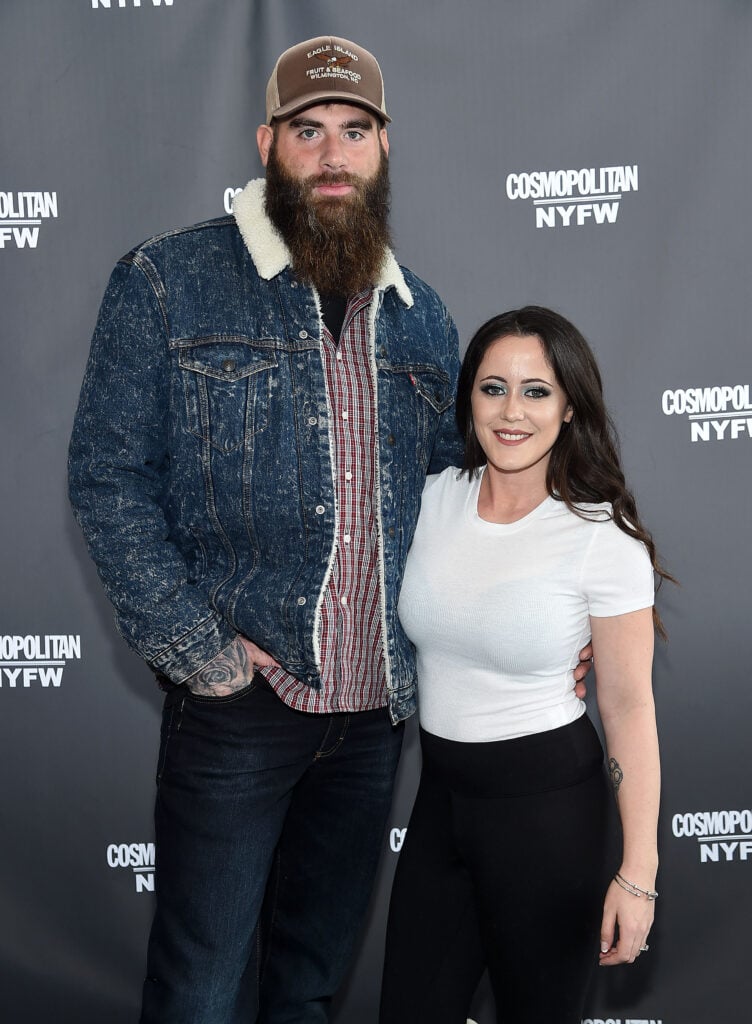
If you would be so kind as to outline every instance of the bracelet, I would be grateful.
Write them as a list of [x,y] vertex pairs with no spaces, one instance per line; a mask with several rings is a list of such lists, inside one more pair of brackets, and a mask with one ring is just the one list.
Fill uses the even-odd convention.
[[625,891],[636,897],[645,896],[648,901],[654,901],[658,898],[659,892],[652,890],[647,890],[640,887],[634,883],[627,880],[618,872],[614,875],[614,881]]

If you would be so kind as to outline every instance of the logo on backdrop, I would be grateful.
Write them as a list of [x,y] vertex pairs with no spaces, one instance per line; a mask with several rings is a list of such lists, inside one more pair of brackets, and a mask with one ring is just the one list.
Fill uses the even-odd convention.
[[64,670],[69,660],[81,660],[81,641],[79,635],[0,635],[0,687],[27,688],[38,685],[44,688],[61,686]]
[[736,861],[752,861],[752,809],[724,810],[675,813],[672,819],[672,834],[678,839],[688,839],[698,844],[700,863],[716,863]]
[[401,849],[406,836],[407,828],[405,827],[402,828],[396,827],[391,829],[389,840],[390,848],[394,853],[398,853]]
[[57,192],[27,191],[0,191],[0,248],[12,247],[19,248],[36,248],[39,238],[40,228],[44,220],[58,217]]
[[136,892],[155,892],[154,874],[155,856],[155,843],[132,843],[130,844],[111,844],[107,846],[106,856],[109,867],[114,869],[127,868],[133,870],[135,888]]
[[535,213],[536,228],[612,224],[616,222],[624,193],[638,191],[638,164],[608,167],[510,173],[506,179],[506,193],[509,200],[531,200]]
[[650,1018],[628,1018],[623,1020],[618,1018],[586,1018],[582,1020],[581,1024],[662,1024],[662,1020]]
[[663,414],[667,416],[686,416],[689,422],[691,442],[735,440],[741,437],[752,438],[752,405],[749,385],[735,385],[669,390],[663,392],[661,405]]
[[130,8],[149,7],[172,7],[174,0],[91,0],[91,5],[92,9]]
[[225,211],[228,215],[233,213],[232,205],[234,198],[241,192],[243,191],[243,187],[227,187],[224,192],[224,207]]

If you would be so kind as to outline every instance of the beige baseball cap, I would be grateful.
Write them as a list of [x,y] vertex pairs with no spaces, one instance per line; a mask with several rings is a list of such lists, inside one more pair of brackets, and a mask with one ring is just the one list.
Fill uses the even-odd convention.
[[383,80],[379,64],[371,53],[355,43],[339,37],[321,36],[300,43],[286,50],[278,59],[267,86],[266,95],[266,123],[270,124],[273,118],[283,119],[317,103],[336,102],[353,104],[370,110],[385,122],[391,122],[385,107]]

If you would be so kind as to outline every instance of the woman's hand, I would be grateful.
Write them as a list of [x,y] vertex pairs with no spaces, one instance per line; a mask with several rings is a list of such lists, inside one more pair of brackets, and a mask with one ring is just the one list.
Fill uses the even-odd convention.
[[[603,966],[612,966],[623,963],[633,963],[647,945],[647,940],[654,918],[655,902],[642,895],[636,896],[622,888],[617,881],[613,879],[607,891],[601,928],[601,950],[599,962]],[[643,886],[643,882],[638,880],[637,885]]]
[[592,643],[588,643],[580,652],[578,656],[579,660],[578,664],[574,667],[573,674],[575,682],[574,692],[579,699],[584,700],[587,690],[584,680],[592,667],[593,661],[593,648]]

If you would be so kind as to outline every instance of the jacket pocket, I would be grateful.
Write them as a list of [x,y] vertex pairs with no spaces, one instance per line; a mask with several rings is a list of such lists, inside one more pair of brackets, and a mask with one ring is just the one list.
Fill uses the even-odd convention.
[[220,453],[230,453],[242,445],[245,439],[264,430],[267,424],[270,396],[277,359],[273,350],[255,346],[249,338],[204,338],[194,344],[180,348],[178,360],[184,383],[187,428],[190,432],[208,443]]
[[399,422],[399,433],[403,440],[404,452],[410,464],[417,458],[417,467],[422,473],[428,463],[442,415],[452,405],[454,398],[449,375],[440,368],[425,363],[395,364],[381,361],[377,364],[384,384],[389,408],[400,411]]
[[441,414],[452,404],[454,397],[450,387],[450,380],[448,374],[437,368],[422,365],[406,369],[408,378],[414,387],[416,392],[437,414]]
[[396,397],[402,397],[404,402],[411,394],[417,401],[417,408],[421,409],[426,402],[431,411],[441,415],[452,403],[455,398],[450,385],[449,375],[439,367],[423,363],[394,364],[380,359],[377,363],[378,369],[399,393]]

